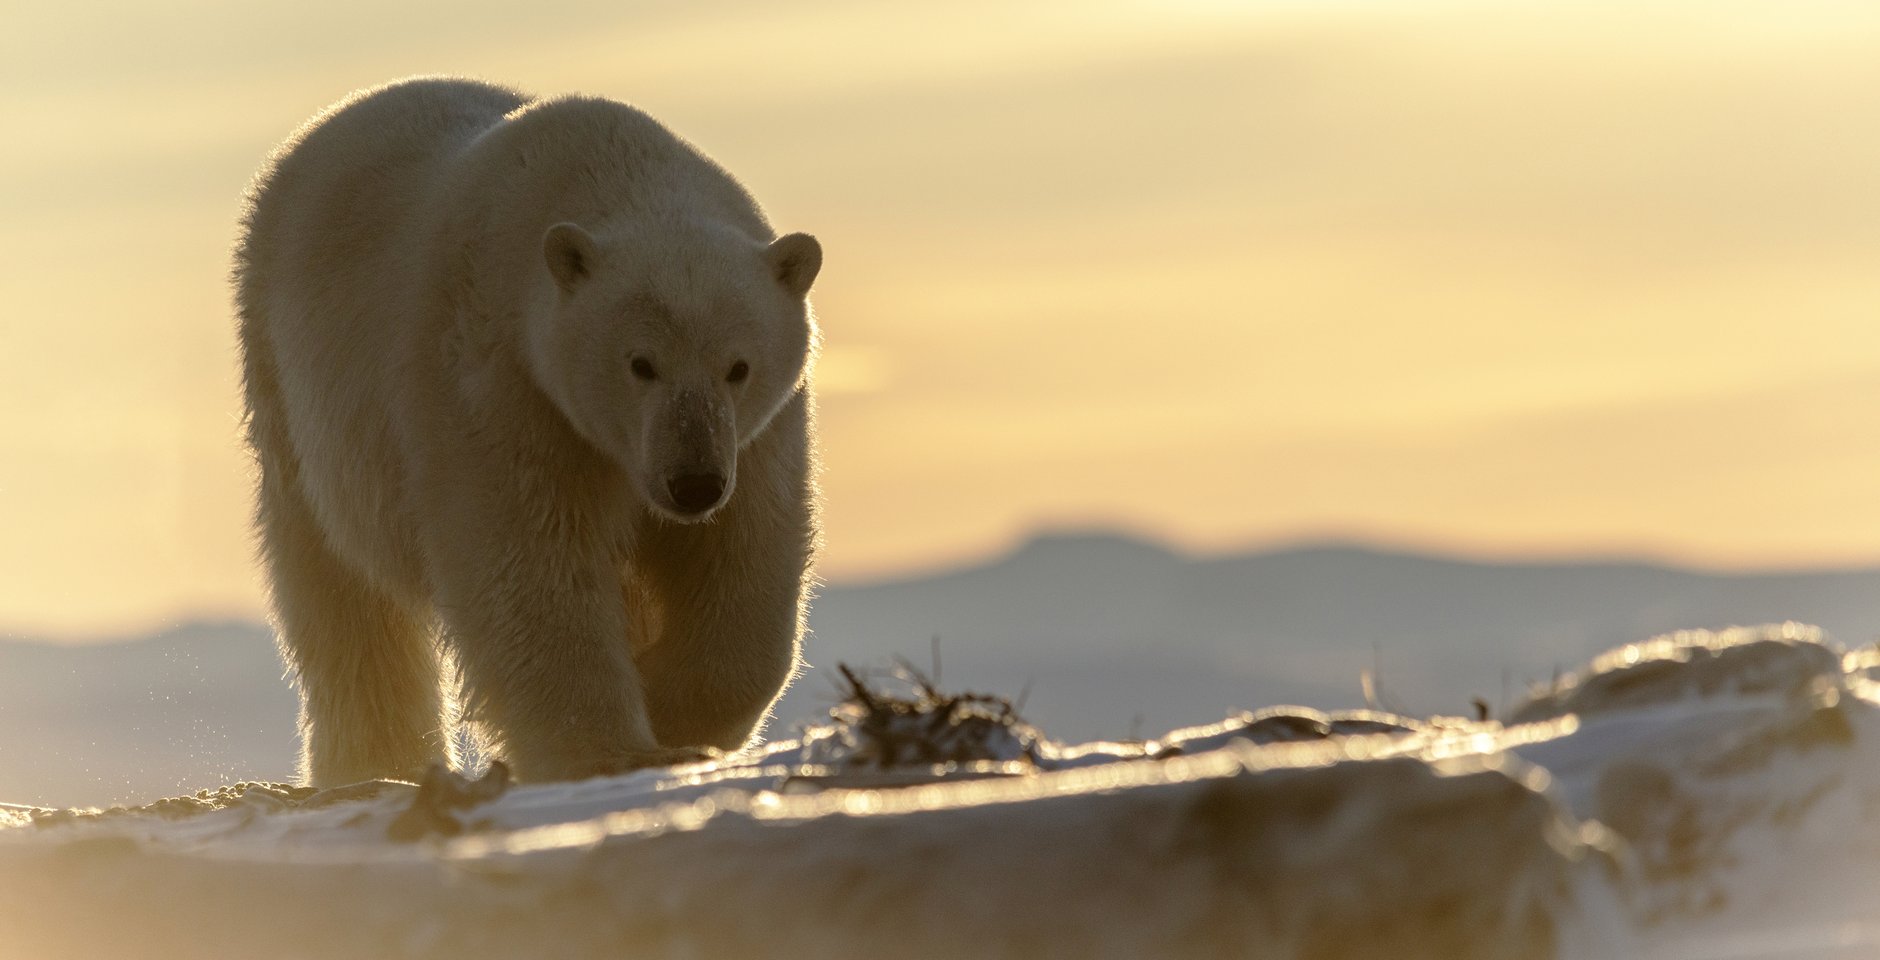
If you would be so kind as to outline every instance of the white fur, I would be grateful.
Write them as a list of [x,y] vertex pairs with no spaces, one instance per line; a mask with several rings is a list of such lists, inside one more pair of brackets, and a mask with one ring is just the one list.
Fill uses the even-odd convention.
[[[419,78],[360,93],[320,114],[275,153],[253,186],[235,268],[251,443],[260,466],[257,515],[283,649],[302,689],[305,775],[316,785],[411,775],[448,756],[444,720],[454,687],[440,670],[438,636],[460,671],[468,715],[524,779],[574,778],[745,745],[797,668],[816,530],[808,372],[818,339],[804,296],[820,265],[820,247],[803,234],[777,240],[754,202],[727,173],[637,109],[597,98],[534,99],[480,82]],[[726,490],[715,507],[690,515],[680,496],[702,504],[716,476]]]

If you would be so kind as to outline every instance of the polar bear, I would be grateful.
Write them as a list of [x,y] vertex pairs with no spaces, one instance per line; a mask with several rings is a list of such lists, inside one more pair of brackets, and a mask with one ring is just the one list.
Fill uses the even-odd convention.
[[817,531],[810,373],[819,338],[806,296],[821,267],[821,246],[808,234],[775,235],[755,202],[728,173],[641,111],[603,98],[536,99],[482,82],[421,77],[358,93],[315,117],[273,154],[250,188],[234,269],[249,441],[258,464],[257,525],[281,647],[302,693],[303,776],[315,786],[412,775],[451,757],[446,716],[456,703],[520,779],[569,779],[673,762],[746,745],[798,668]]

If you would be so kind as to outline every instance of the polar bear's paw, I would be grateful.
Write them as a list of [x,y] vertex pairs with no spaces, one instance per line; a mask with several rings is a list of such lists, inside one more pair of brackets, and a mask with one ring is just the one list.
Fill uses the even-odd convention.
[[678,767],[696,764],[717,762],[726,755],[721,751],[710,746],[691,746],[687,747],[662,747],[651,750],[624,753],[597,763],[583,778],[615,775],[649,769]]

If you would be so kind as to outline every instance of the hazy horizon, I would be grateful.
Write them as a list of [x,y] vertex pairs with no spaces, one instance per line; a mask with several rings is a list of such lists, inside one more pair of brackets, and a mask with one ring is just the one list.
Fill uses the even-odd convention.
[[1203,554],[1333,538],[1489,557],[1640,556],[1708,569],[1818,569],[1880,562],[1880,378],[1880,178],[1880,59],[1880,10],[1824,0],[1795,3],[1173,2],[893,5],[827,0],[801,5],[578,4],[538,18],[492,3],[288,9],[197,0],[160,10],[127,3],[22,8],[0,42],[0,288],[10,300],[0,336],[0,632],[77,637],[129,632],[189,615],[260,617],[225,276],[241,189],[271,147],[315,111],[353,89],[416,73],[472,74],[544,94],[580,90],[636,103],[703,148],[749,185],[780,229],[815,232],[828,253],[814,298],[830,347],[819,373],[830,581],[878,580],[990,558],[1041,528],[1122,527]]
[[[1740,566],[1712,567],[1644,554],[1554,553],[1491,555],[1448,548],[1443,545],[1358,538],[1334,534],[1247,544],[1217,549],[1192,549],[1147,531],[1114,526],[1056,527],[1040,526],[975,556],[926,565],[834,579],[823,578],[817,592],[866,590],[932,583],[997,568],[1036,548],[1068,545],[1079,547],[1119,544],[1165,553],[1184,563],[1205,564],[1313,553],[1340,553],[1518,572],[1566,571],[1605,568],[1634,568],[1705,577],[1797,577],[1880,574],[1880,563],[1755,567]],[[0,643],[18,642],[86,646],[147,640],[172,633],[219,625],[266,625],[269,619],[265,607],[245,611],[183,610],[119,629],[83,631],[28,631],[0,623]]]

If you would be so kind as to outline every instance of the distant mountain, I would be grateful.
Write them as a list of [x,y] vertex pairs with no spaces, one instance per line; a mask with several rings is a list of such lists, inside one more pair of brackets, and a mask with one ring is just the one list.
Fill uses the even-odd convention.
[[1478,695],[1493,705],[1610,646],[1677,629],[1799,620],[1817,624],[1851,646],[1880,637],[1880,569],[1794,573],[1713,574],[1638,563],[1483,563],[1350,546],[1313,546],[1227,557],[1187,558],[1141,540],[1095,534],[1043,537],[986,566],[906,582],[832,588],[815,608],[809,657],[815,668],[785,697],[781,718],[809,712],[833,686],[826,678],[837,661],[868,663],[894,652],[925,668],[936,635],[946,682],[1016,695],[1028,682],[1027,713],[1055,735],[1075,739],[1125,736],[1138,715],[1146,731],[1215,720],[1230,709],[1289,702],[1323,708],[1362,705],[1361,674],[1375,669],[1385,699],[1410,713],[1465,713]]
[[[808,654],[813,669],[782,700],[773,736],[817,715],[836,699],[835,664],[881,667],[897,655],[926,670],[937,636],[943,684],[1025,697],[1025,713],[1054,735],[1069,739],[1113,738],[1218,719],[1230,710],[1287,702],[1324,708],[1361,705],[1360,676],[1374,669],[1388,705],[1413,713],[1464,713],[1478,695],[1493,704],[1609,646],[1675,629],[1796,620],[1818,624],[1851,646],[1880,637],[1880,569],[1725,575],[1630,563],[1483,563],[1347,546],[1317,546],[1225,557],[1188,558],[1141,540],[1091,533],[1043,537],[990,564],[906,581],[829,587],[815,604]],[[138,641],[79,647],[0,641],[0,801],[68,805],[138,799],[231,779],[287,777],[292,770],[294,701],[264,626],[199,623]]]

